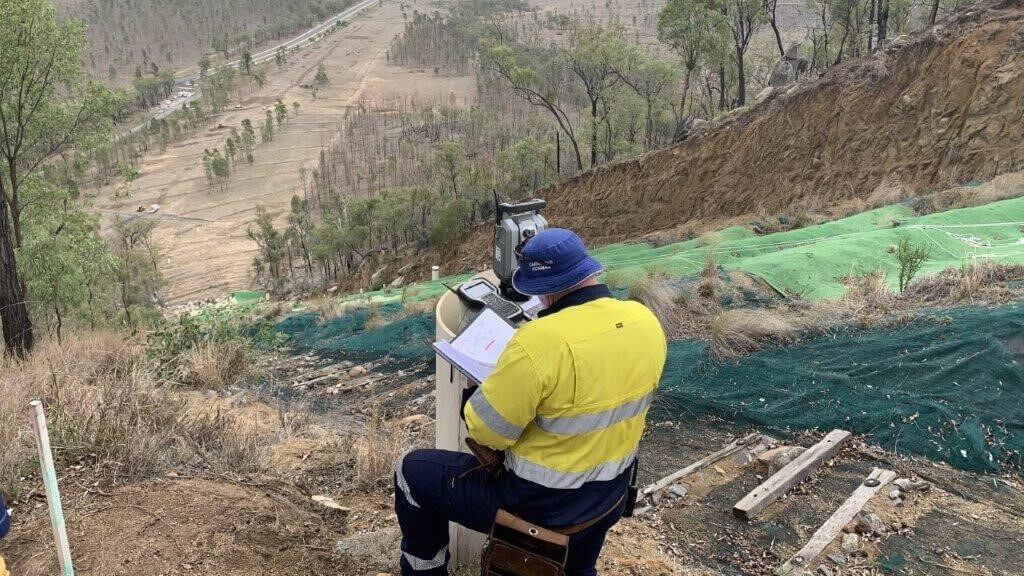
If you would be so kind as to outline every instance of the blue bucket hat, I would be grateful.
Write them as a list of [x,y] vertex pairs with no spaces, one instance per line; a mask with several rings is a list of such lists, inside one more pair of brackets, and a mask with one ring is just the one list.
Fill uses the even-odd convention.
[[0,494],[0,538],[3,538],[8,532],[10,528],[11,520],[4,497]]
[[513,276],[513,285],[516,290],[527,295],[547,295],[564,291],[603,271],[601,264],[591,257],[579,236],[570,230],[558,228],[551,228],[541,232],[526,242],[519,257],[519,266]]

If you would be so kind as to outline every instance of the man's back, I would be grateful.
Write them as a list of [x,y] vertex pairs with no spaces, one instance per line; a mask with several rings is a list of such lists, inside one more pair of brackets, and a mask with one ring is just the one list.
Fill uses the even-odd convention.
[[663,368],[666,352],[666,338],[655,316],[641,304],[611,299],[602,285],[589,290],[597,297],[566,307],[521,328],[509,344],[496,369],[471,401],[466,414],[471,436],[493,447],[507,450],[506,466],[517,476],[549,488],[577,488],[588,482],[613,480],[632,464],[643,429],[645,417]]

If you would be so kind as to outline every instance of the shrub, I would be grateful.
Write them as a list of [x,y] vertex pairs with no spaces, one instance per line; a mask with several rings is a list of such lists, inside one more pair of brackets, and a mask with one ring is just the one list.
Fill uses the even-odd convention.
[[898,284],[900,292],[904,292],[930,255],[926,247],[913,244],[907,236],[901,236],[895,252],[895,256],[898,262],[899,272]]

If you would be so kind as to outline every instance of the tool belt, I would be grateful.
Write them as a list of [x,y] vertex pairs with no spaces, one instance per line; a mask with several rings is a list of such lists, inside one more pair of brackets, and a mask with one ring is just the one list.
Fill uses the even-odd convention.
[[600,515],[586,522],[562,528],[549,529],[528,522],[504,510],[499,510],[481,557],[481,576],[563,576],[568,554],[570,537],[595,525],[617,510],[627,496],[623,494],[614,505]]

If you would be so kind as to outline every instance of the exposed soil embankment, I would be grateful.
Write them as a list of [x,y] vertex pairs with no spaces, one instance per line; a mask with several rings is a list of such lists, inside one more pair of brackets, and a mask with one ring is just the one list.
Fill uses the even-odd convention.
[[1024,10],[1021,2],[1007,2],[995,7],[970,11],[927,32],[900,39],[882,53],[833,68],[824,77],[756,105],[754,109],[669,149],[582,175],[546,192],[551,205],[546,214],[556,224],[581,230],[592,241],[617,240],[683,224],[689,220],[716,220],[764,211],[768,213],[791,211],[796,204],[819,210],[853,199],[867,199],[879,185],[900,185],[918,194],[972,180],[989,180],[998,173],[1024,168]]
[[[806,210],[824,215],[942,189],[975,180],[986,181],[1001,173],[1024,170],[1024,2],[1012,0],[971,8],[929,30],[899,38],[880,53],[836,66],[820,77],[777,92],[751,107],[697,130],[687,141],[637,159],[603,167],[539,193],[550,202],[545,214],[554,225],[576,229],[593,245],[635,238],[655,231],[685,227],[701,232],[760,215]],[[449,259],[433,255],[430,259],[449,262],[449,271],[486,264],[490,236],[479,229],[448,253]]]

